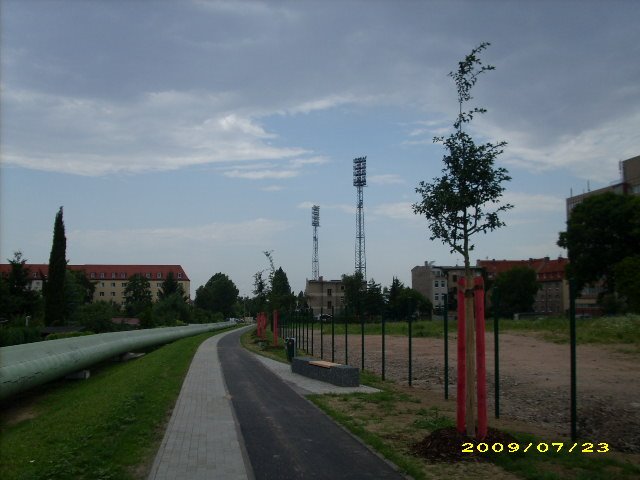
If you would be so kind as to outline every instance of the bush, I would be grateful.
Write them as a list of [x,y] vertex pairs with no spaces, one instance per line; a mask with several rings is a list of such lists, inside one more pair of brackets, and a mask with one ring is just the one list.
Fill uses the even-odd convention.
[[38,327],[13,326],[11,327],[6,327],[0,328],[0,346],[10,346],[41,341],[40,328]]
[[89,335],[94,335],[95,333],[91,331],[73,331],[75,332],[55,333],[49,334],[44,340],[53,340],[66,338],[70,338]]

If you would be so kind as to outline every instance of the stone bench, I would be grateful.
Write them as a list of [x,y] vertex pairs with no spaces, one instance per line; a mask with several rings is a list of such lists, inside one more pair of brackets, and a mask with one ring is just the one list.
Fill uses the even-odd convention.
[[359,371],[356,367],[319,360],[309,357],[294,357],[291,364],[292,372],[314,379],[333,384],[333,385],[347,387],[357,387],[360,385],[359,376]]

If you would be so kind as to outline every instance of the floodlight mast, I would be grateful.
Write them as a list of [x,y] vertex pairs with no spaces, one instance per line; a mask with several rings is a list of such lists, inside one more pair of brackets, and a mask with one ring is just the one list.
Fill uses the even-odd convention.
[[365,237],[363,203],[363,189],[366,185],[366,156],[353,159],[353,184],[357,189],[357,200],[356,231],[355,260],[355,271],[361,273],[363,281],[367,281],[366,270]]
[[316,205],[312,206],[312,215],[313,237],[313,246],[312,269],[312,280],[319,280],[319,270],[318,247],[318,237],[319,217],[319,211],[320,207]]

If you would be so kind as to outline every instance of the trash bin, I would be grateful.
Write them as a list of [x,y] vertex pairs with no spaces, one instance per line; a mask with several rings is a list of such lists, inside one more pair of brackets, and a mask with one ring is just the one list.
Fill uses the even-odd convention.
[[285,341],[285,346],[287,358],[287,359],[290,363],[294,357],[296,353],[295,338],[290,337],[292,338],[287,338]]

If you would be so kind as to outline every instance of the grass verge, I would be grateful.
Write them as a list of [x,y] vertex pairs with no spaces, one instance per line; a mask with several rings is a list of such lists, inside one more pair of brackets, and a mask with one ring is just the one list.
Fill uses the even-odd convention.
[[222,332],[218,331],[182,339],[156,349],[138,360],[120,364],[103,364],[100,368],[92,369],[92,377],[85,381],[61,381],[5,402],[0,420],[0,448],[2,452],[0,476],[3,480],[60,479],[78,479],[107,480],[144,478],[162,439],[166,423],[194,354],[201,343],[208,338]]
[[[577,320],[577,344],[627,344],[640,351],[640,315],[627,315],[616,317],[605,317]],[[557,343],[569,343],[569,319],[562,317],[544,317],[546,318],[517,320],[509,319],[500,319],[499,324],[500,332],[519,332],[540,334],[545,340]],[[432,320],[430,321],[417,321],[412,323],[412,336],[417,338],[424,337],[441,338],[444,333],[443,320]],[[406,321],[400,322],[386,322],[385,331],[387,335],[408,336],[408,325]],[[380,323],[365,323],[364,327],[365,335],[381,335],[382,327]],[[346,324],[349,335],[361,335],[361,324]],[[345,334],[345,323],[335,323],[334,332],[337,337]],[[494,323],[492,318],[486,318],[486,332],[493,332]],[[455,334],[458,322],[450,320],[448,324],[449,333]],[[323,324],[322,328],[324,335],[331,335],[331,324]],[[316,325],[314,334],[319,335],[320,327]]]
[[[434,430],[454,425],[455,403],[432,397],[428,392],[381,381],[368,372],[367,379],[375,378],[376,386],[384,390],[377,394],[319,395],[309,396],[310,400],[334,419],[398,466],[415,479],[438,478],[446,479],[481,478],[505,479],[522,478],[533,480],[603,479],[608,480],[614,478],[623,480],[640,478],[640,459],[638,455],[629,455],[615,452],[607,453],[571,453],[565,452],[557,453],[550,443],[564,441],[567,446],[568,439],[546,438],[541,434],[504,428],[507,422],[498,421],[492,422],[492,427],[508,431],[523,445],[534,443],[533,450],[527,453],[506,453],[487,455],[484,462],[465,461],[454,463],[432,463],[412,453],[412,446]],[[542,453],[535,448],[540,443],[548,443],[549,451]]]

